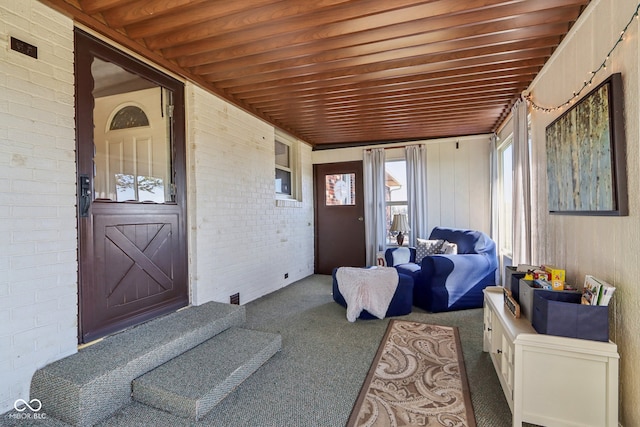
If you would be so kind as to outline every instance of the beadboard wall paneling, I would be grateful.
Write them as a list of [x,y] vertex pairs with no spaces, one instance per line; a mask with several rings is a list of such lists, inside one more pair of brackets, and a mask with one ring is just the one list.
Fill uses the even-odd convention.
[[[428,229],[439,226],[476,229],[490,234],[490,135],[485,135],[412,142],[411,144],[425,143],[427,147],[428,215]],[[313,151],[312,159],[314,163],[324,163],[363,160],[363,150],[378,146]],[[385,146],[387,160],[404,158],[403,144]]]
[[[620,357],[620,423],[624,426],[640,425],[640,406],[636,405],[640,392],[640,372],[637,368],[640,352],[640,289],[637,282],[640,275],[640,172],[639,89],[638,21],[634,20],[624,38],[607,62],[607,68],[596,75],[593,87],[613,73],[621,72],[623,77],[629,215],[624,217],[552,215],[548,214],[545,139],[545,128],[562,113],[549,113],[533,110],[531,116],[532,129],[533,221],[538,228],[534,236],[534,262],[563,266],[567,272],[567,280],[581,286],[587,273],[605,280],[617,287],[610,309],[610,337],[618,346]],[[601,0],[592,2],[532,85],[533,100],[540,106],[551,107],[562,104],[580,88],[591,71],[597,69],[620,36],[620,32],[631,18],[637,6],[636,0]]]

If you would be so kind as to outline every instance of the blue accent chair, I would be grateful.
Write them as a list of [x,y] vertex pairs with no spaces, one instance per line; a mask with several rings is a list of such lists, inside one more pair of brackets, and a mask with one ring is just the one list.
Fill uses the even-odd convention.
[[413,304],[430,312],[440,312],[483,307],[483,290],[486,286],[495,285],[495,275],[498,264],[495,242],[483,232],[462,229],[435,227],[429,236],[429,240],[444,240],[457,244],[458,254],[446,254],[430,255],[423,258],[420,263],[416,263],[416,248],[390,248],[385,251],[385,258],[388,266],[394,266],[400,273],[410,275],[414,280]]

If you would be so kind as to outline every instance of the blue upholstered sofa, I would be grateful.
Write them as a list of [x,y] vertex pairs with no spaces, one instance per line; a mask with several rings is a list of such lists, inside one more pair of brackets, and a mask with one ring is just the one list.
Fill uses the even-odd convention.
[[483,307],[483,289],[487,286],[495,284],[495,274],[498,264],[495,242],[484,233],[478,231],[450,228],[436,227],[431,232],[428,240],[443,240],[457,245],[457,254],[438,254],[425,256],[420,263],[416,263],[416,248],[388,248],[384,255],[388,266],[393,266],[401,273],[412,276],[414,280],[413,304],[430,312],[438,312]]

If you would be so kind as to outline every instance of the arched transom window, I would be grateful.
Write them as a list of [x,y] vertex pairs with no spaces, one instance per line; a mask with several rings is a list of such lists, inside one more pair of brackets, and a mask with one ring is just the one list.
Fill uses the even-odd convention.
[[119,110],[114,116],[110,125],[110,130],[115,130],[133,128],[138,127],[149,126],[149,121],[147,116],[143,110],[136,106],[126,106]]

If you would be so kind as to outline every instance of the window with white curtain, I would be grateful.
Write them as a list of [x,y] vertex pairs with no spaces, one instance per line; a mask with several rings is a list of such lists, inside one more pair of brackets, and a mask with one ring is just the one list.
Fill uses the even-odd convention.
[[511,135],[497,147],[499,159],[498,158],[499,200],[499,214],[498,218],[500,230],[499,234],[500,238],[499,246],[500,254],[512,258],[512,244],[513,240],[512,221],[513,215],[512,210],[513,188],[513,136]]
[[[385,189],[386,211],[386,242],[387,246],[397,246],[396,233],[390,231],[391,226],[394,214],[408,214],[407,189],[406,166],[406,161],[403,159],[399,160],[390,160],[385,162]],[[408,239],[404,239],[404,246],[408,245]]]

